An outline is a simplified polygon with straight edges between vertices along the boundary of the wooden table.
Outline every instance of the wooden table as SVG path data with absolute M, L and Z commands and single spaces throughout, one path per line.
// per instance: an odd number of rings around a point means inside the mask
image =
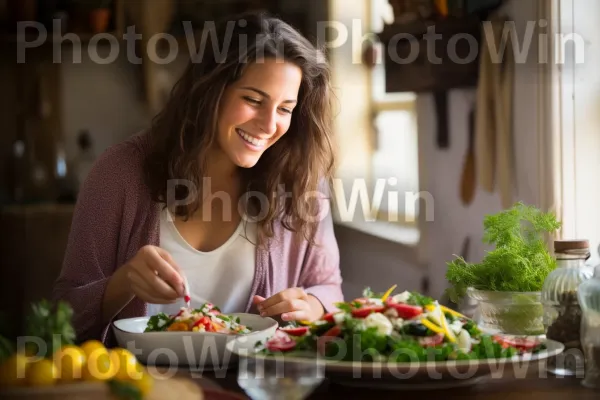
M 573 377 L 557 377 L 535 368 L 530 370 L 525 378 L 519 379 L 512 377 L 500 378 L 490 377 L 486 381 L 471 387 L 451 389 L 421 391 L 375 390 L 375 388 L 359 388 L 342 386 L 326 380 L 311 395 L 307 400 L 315 400 L 376 398 L 380 400 L 395 399 L 417 399 L 425 396 L 429 399 L 443 398 L 448 399 L 501 400 L 594 400 L 600 399 L 600 390 L 587 389 L 580 384 L 580 379 Z M 211 388 L 219 387 L 226 390 L 244 394 L 243 390 L 237 385 L 236 378 L 237 370 L 231 370 L 226 373 L 219 373 L 205 372 L 201 374 L 193 373 L 185 369 L 179 369 L 176 374 L 191 377 L 201 386 Z

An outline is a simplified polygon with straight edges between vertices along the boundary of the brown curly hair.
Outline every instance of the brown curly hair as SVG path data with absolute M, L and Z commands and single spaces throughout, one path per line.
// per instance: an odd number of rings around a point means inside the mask
M 199 194 L 208 154 L 216 143 L 219 104 L 226 87 L 240 78 L 249 62 L 258 61 L 263 57 L 271 57 L 293 63 L 302 70 L 302 79 L 298 95 L 298 102 L 287 133 L 264 152 L 254 168 L 240 169 L 243 184 L 247 190 L 264 194 L 268 200 L 268 210 L 260 210 L 260 214 L 265 216 L 258 221 L 258 243 L 263 243 L 265 238 L 273 236 L 273 223 L 279 219 L 286 229 L 301 233 L 301 237 L 313 242 L 319 203 L 315 198 L 298 201 L 308 193 L 319 191 L 323 182 L 330 188 L 335 163 L 332 136 L 332 116 L 330 70 L 324 53 L 288 24 L 264 13 L 250 12 L 227 18 L 213 26 L 212 37 L 218 39 L 220 47 L 211 43 L 209 34 L 203 51 L 198 52 L 198 58 L 192 58 L 184 73 L 174 87 L 165 107 L 154 119 L 149 133 L 150 151 L 145 164 L 146 178 L 154 201 L 167 204 L 168 180 L 182 179 L 195 183 Z M 200 195 L 191 203 L 176 208 L 175 214 L 187 220 L 200 206 Z M 246 200 L 246 209 L 262 207 L 254 196 Z M 281 184 L 288 195 L 281 195 Z M 176 195 L 185 196 L 184 188 Z

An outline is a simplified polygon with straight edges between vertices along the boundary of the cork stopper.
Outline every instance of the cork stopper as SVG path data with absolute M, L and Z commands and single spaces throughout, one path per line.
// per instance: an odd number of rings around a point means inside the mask
M 555 253 L 559 253 L 584 252 L 589 250 L 589 240 L 554 240 L 554 249 Z
M 590 244 L 589 240 L 554 240 L 554 253 L 558 255 L 562 254 L 567 255 L 566 257 L 586 258 L 587 259 L 590 255 Z

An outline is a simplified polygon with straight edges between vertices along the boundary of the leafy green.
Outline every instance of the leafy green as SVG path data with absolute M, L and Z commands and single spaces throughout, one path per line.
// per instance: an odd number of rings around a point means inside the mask
M 411 292 L 411 294 L 407 301 L 407 304 L 411 305 L 424 307 L 428 305 L 434 304 L 434 300 L 431 298 L 427 296 L 425 296 L 417 292 Z
M 338 309 L 347 313 L 351 313 L 352 311 L 352 306 L 349 304 L 345 302 L 339 302 L 334 305 L 338 308 Z
M 2 336 L 0 336 L 0 364 L 14 353 L 15 349 L 13 343 L 6 338 Z
M 463 325 L 463 329 L 467 331 L 472 338 L 477 338 L 481 335 L 481 331 L 477 325 L 473 320 L 469 320 Z
M 449 263 L 446 277 L 451 286 L 447 292 L 451 300 L 457 304 L 465 294 L 469 286 L 479 290 L 527 292 L 541 290 L 545 279 L 550 272 L 556 268 L 556 262 L 549 252 L 544 239 L 544 234 L 553 232 L 560 228 L 561 224 L 552 213 L 545 213 L 534 207 L 519 202 L 509 209 L 493 215 L 487 215 L 484 219 L 484 243 L 495 245 L 495 249 L 487 253 L 480 263 L 468 263 L 461 256 Z
M 159 313 L 149 318 L 147 326 L 144 332 L 155 332 L 166 331 L 169 326 L 173 322 L 173 318 L 168 315 L 164 313 Z
M 386 293 L 382 292 L 375 292 L 369 287 L 365 287 L 365 288 L 362 293 L 363 297 L 368 298 L 380 298 Z
M 113 379 L 108 382 L 108 384 L 112 394 L 119 400 L 142 400 L 143 398 L 141 391 L 135 386 L 128 382 L 116 380 Z
M 53 303 L 45 299 L 33 304 L 30 311 L 26 318 L 26 335 L 41 339 L 46 344 L 46 353 L 41 355 L 38 351 L 42 349 L 31 349 L 38 355 L 44 357 L 50 357 L 57 350 L 64 345 L 70 344 L 74 344 L 76 337 L 72 322 L 73 310 L 69 304 L 63 301 Z

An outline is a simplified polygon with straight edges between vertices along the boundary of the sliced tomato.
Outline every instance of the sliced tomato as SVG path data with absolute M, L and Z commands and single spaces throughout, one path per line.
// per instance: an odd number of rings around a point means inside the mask
M 285 327 L 279 328 L 288 334 L 292 336 L 302 336 L 306 334 L 309 330 L 309 326 L 302 326 L 298 327 Z
M 368 316 L 369 314 L 377 312 L 381 312 L 385 310 L 385 306 L 372 305 L 374 306 L 367 306 L 352 310 L 352 316 L 356 318 L 364 318 Z
M 335 337 L 339 336 L 342 330 L 341 327 L 336 325 L 325 332 L 321 337 Z
M 334 322 L 334 315 L 338 313 L 336 312 L 330 312 L 332 313 L 328 313 L 324 314 L 322 318 L 321 319 L 326 321 L 329 322 Z
M 403 319 L 411 319 L 417 317 L 423 313 L 423 308 L 419 306 L 415 306 L 403 303 L 399 303 L 392 300 L 388 299 L 386 303 L 388 307 L 395 309 L 399 317 Z
M 531 350 L 540 344 L 538 340 L 528 337 L 504 336 L 500 335 L 496 335 L 492 338 L 504 348 L 513 347 L 520 350 L 527 351 Z
M 296 341 L 290 337 L 287 333 L 281 330 L 277 330 L 273 336 L 268 340 L 266 344 L 266 348 L 270 351 L 276 352 L 277 351 L 283 352 L 293 350 L 296 346 Z
M 431 347 L 439 345 L 443 343 L 444 338 L 444 334 L 439 333 L 434 336 L 421 337 L 418 339 L 421 346 L 426 347 Z
M 201 325 L 204 326 L 205 330 L 206 331 L 210 331 L 212 328 L 212 322 L 209 317 L 203 317 L 201 318 L 193 324 L 193 327 L 197 327 Z

